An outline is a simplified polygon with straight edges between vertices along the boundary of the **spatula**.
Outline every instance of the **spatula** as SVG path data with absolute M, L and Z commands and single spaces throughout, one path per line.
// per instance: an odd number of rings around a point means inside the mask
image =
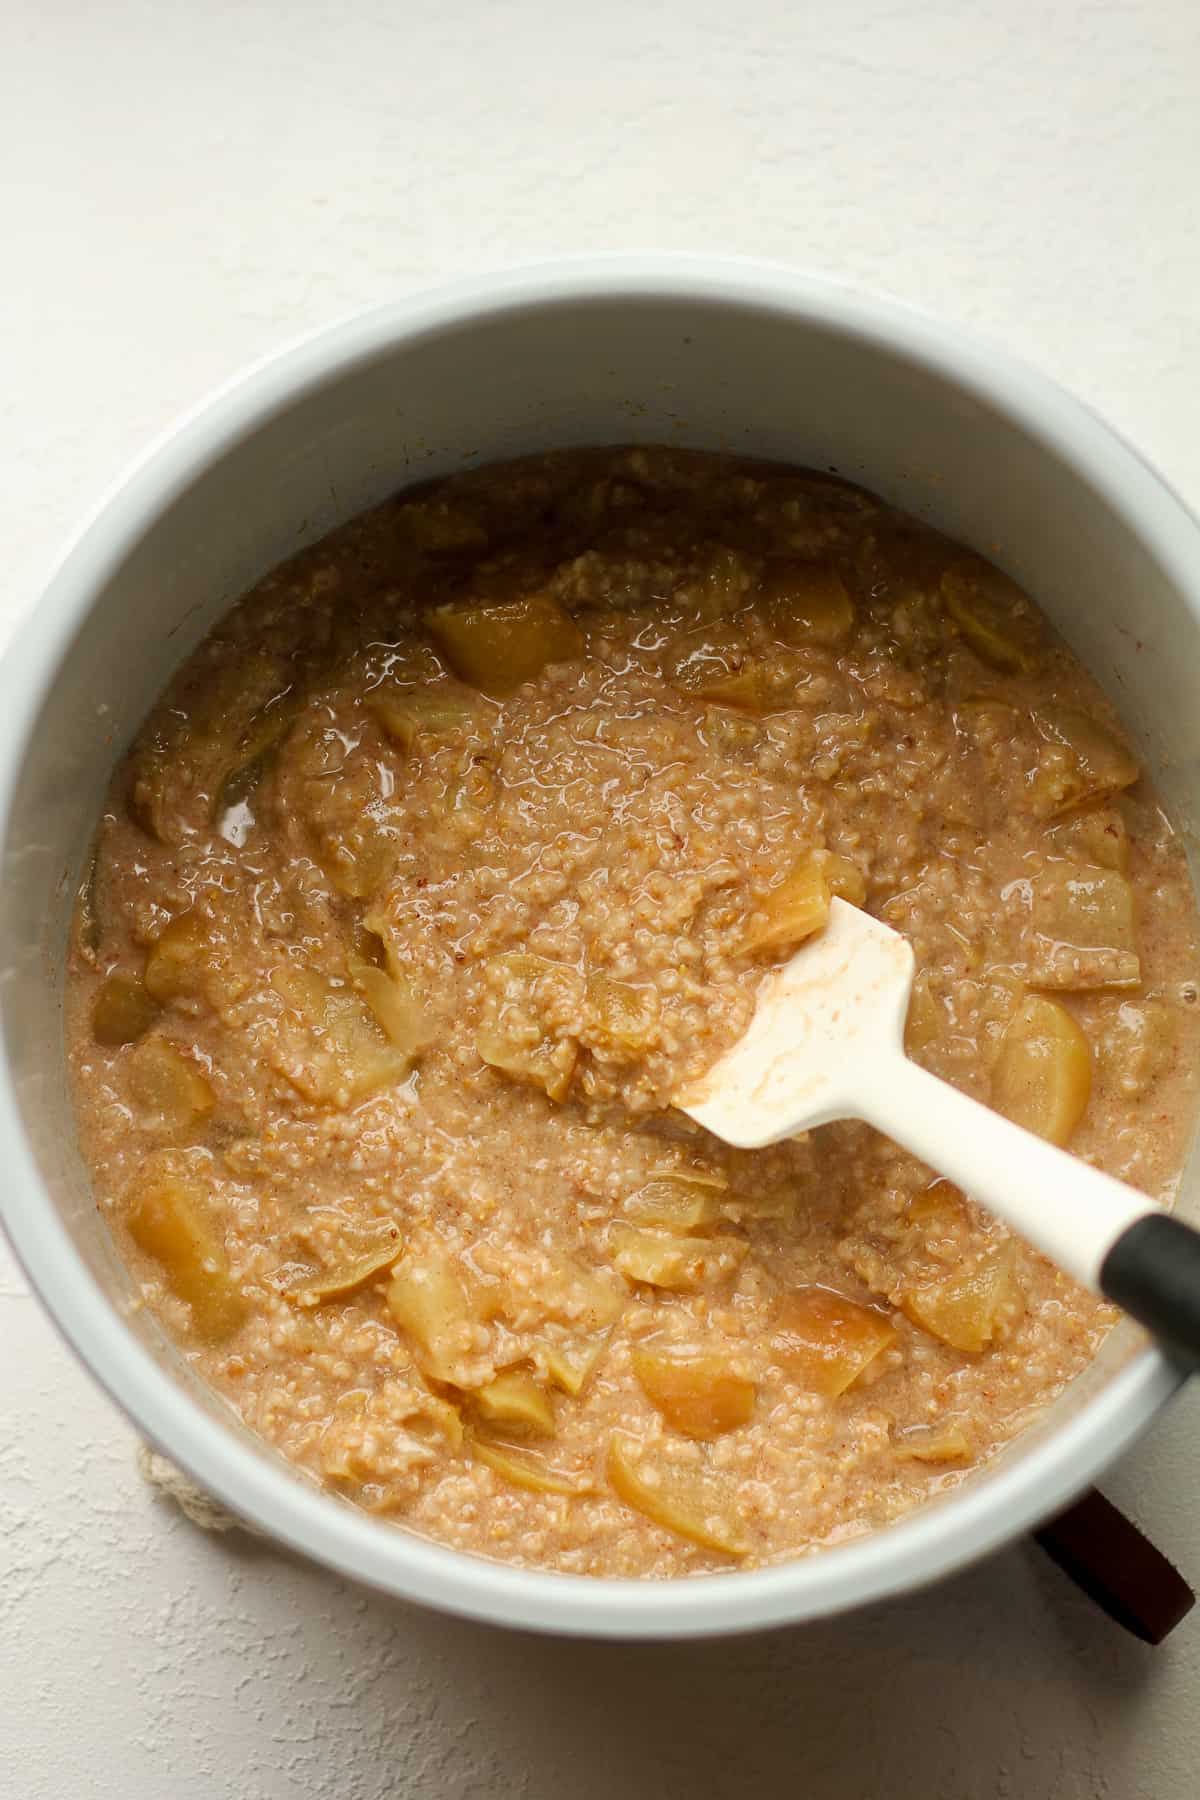
M 1133 1189 L 1019 1127 L 908 1060 L 902 1042 L 914 971 L 913 950 L 899 933 L 844 901 L 834 898 L 827 926 L 763 983 L 749 1030 L 700 1082 L 675 1097 L 675 1104 L 716 1136 L 737 1147 L 760 1147 L 837 1119 L 863 1119 L 949 1178 L 1077 1279 L 1120 1305 L 1189 1362 L 1200 1362 L 1200 1235 Z

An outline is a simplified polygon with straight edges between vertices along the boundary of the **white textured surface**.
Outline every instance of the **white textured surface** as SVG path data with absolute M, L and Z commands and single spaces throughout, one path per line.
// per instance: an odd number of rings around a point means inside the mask
M 446 0 L 426 9 L 389 0 L 109 0 L 12 0 L 0 10 L 0 167 L 3 171 L 3 625 L 32 602 L 61 539 L 132 452 L 212 383 L 296 331 L 450 273 L 572 249 L 713 247 L 807 262 L 943 311 L 1009 344 L 1089 397 L 1199 503 L 1200 227 L 1190 193 L 1200 153 L 1200 14 L 1192 0 L 1013 0 L 977 7 L 958 0 L 614 0 Z M 1200 1623 L 1151 1654 L 1107 1626 L 1035 1552 L 1017 1549 L 935 1592 L 838 1623 L 729 1645 L 629 1650 L 507 1638 L 388 1605 L 248 1541 L 206 1538 L 140 1484 L 130 1431 L 62 1349 L 0 1247 L 0 1789 L 15 1800 L 284 1800 L 542 1796 L 802 1794 L 813 1800 L 1194 1800 L 1199 1747 Z M 1200 1404 L 1189 1395 L 1107 1486 L 1200 1582 Z

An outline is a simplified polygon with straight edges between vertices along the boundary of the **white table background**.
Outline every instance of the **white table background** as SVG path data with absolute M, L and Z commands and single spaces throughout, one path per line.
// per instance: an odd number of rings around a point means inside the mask
M 214 383 L 295 333 L 451 274 L 568 251 L 639 247 L 722 249 L 812 264 L 940 311 L 1012 347 L 1090 398 L 1200 504 L 1200 213 L 1200 8 L 1187 0 L 620 0 L 105 0 L 4 0 L 0 7 L 0 509 L 3 630 L 31 604 L 65 535 L 135 450 Z M 1018 1547 L 935 1591 L 849 1619 L 756 1639 L 686 1648 L 586 1646 L 506 1636 L 393 1605 L 248 1541 L 207 1538 L 140 1484 L 132 1432 L 71 1359 L 0 1246 L 0 1794 L 7 1800 L 381 1800 L 775 1794 L 838 1800 L 1195 1800 L 1200 1759 L 1200 1618 L 1152 1653 L 1103 1622 L 1035 1550 Z M 1193 1394 L 1114 1473 L 1107 1488 L 1200 1583 L 1200 1402 Z

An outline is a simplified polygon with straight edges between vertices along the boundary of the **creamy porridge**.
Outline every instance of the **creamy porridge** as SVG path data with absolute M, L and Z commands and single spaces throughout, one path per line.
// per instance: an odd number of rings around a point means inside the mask
M 379 1515 L 466 1550 L 576 1573 L 655 1577 L 774 1562 L 885 1523 L 961 1476 L 1024 1426 L 1087 1361 L 1112 1315 L 947 1184 L 865 1126 L 838 1124 L 769 1151 L 733 1152 L 690 1125 L 669 1102 L 746 1028 L 761 975 L 820 927 L 833 894 L 869 908 L 911 939 L 919 971 L 909 1025 L 911 1053 L 953 1083 L 1154 1195 L 1170 1198 L 1195 1114 L 1197 931 L 1186 863 L 1106 700 L 1024 595 L 991 566 L 832 476 L 670 449 L 625 449 L 537 456 L 400 495 L 273 572 L 246 596 L 173 681 L 114 780 L 76 918 L 67 1018 L 79 1127 L 96 1194 L 161 1322 L 242 1418 L 314 1478 Z

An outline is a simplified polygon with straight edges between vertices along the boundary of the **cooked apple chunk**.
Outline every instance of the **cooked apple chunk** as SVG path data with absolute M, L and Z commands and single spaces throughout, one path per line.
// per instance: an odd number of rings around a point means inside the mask
M 529 952 L 508 952 L 489 958 L 483 967 L 490 989 L 475 1042 L 478 1054 L 486 1064 L 515 1078 L 541 1087 L 551 1101 L 561 1102 L 566 1096 L 578 1058 L 578 1042 L 564 1029 L 564 1022 L 574 1019 L 582 987 L 579 976 L 570 966 Z
M 665 653 L 662 666 L 666 679 L 681 692 L 712 704 L 761 717 L 797 706 L 812 674 L 803 658 L 793 652 L 752 648 L 738 622 L 722 621 L 689 633 L 675 641 Z
M 296 696 L 290 694 L 254 717 L 243 733 L 216 782 L 211 811 L 212 820 L 230 841 L 240 845 L 251 822 L 246 810 L 259 787 L 272 769 L 281 746 L 292 726 L 296 711 Z
M 441 1251 L 430 1249 L 407 1254 L 393 1273 L 387 1292 L 387 1306 L 394 1319 L 414 1340 L 418 1361 L 425 1374 L 438 1381 L 455 1381 L 463 1356 L 469 1351 L 476 1318 L 464 1283 L 450 1256 Z
M 548 664 L 573 661 L 583 655 L 583 637 L 572 618 L 550 597 L 536 594 L 515 600 L 481 604 L 454 604 L 434 608 L 426 618 L 430 634 L 457 677 L 489 696 L 505 696 L 539 675 Z
M 844 580 L 828 561 L 789 559 L 773 561 L 763 582 L 767 613 L 772 630 L 783 643 L 800 649 L 812 644 L 824 648 L 838 647 L 849 637 L 855 622 L 854 606 Z
M 1148 1001 L 1141 1004 L 1127 1002 L 1119 1006 L 1102 1039 L 1102 1055 L 1113 1069 L 1121 1091 L 1127 1097 L 1143 1096 L 1171 1066 L 1178 1049 L 1179 1021 L 1172 1009 L 1162 1002 Z
M 134 1242 L 161 1267 L 169 1289 L 189 1306 L 195 1335 L 210 1342 L 221 1341 L 237 1329 L 245 1315 L 245 1303 L 230 1273 L 221 1236 L 215 1223 L 206 1192 L 199 1182 L 166 1168 L 152 1168 L 135 1186 L 125 1220 Z
M 553 1403 L 545 1388 L 526 1370 L 506 1370 L 474 1393 L 473 1400 L 479 1419 L 491 1430 L 503 1435 L 553 1437 L 556 1429 Z
M 1052 866 L 1032 882 L 1033 957 L 1030 977 L 1039 986 L 1066 990 L 1127 989 L 1140 982 L 1140 961 L 1137 955 L 1133 889 L 1125 877 L 1113 869 L 1065 864 Z
M 970 1462 L 974 1454 L 970 1440 L 960 1424 L 952 1420 L 926 1426 L 918 1425 L 905 1430 L 893 1439 L 893 1450 L 899 1460 L 935 1464 Z
M 624 1058 L 644 1052 L 653 1039 L 659 1017 L 659 1002 L 656 990 L 650 985 L 636 985 L 615 980 L 603 971 L 595 971 L 587 978 L 586 990 L 591 1039 L 597 1050 Z
M 609 1335 L 605 1332 L 599 1335 L 539 1345 L 534 1350 L 534 1360 L 544 1370 L 547 1381 L 556 1389 L 574 1398 L 581 1394 L 603 1356 Z
M 941 578 L 941 596 L 946 612 L 967 644 L 983 662 L 1005 673 L 1030 673 L 1038 666 L 1041 635 L 1026 596 L 1016 583 L 988 564 L 972 560 L 951 566 Z
M 1009 1240 L 986 1253 L 974 1268 L 949 1280 L 912 1289 L 904 1295 L 900 1304 L 907 1317 L 924 1331 L 953 1348 L 971 1353 L 980 1353 L 992 1343 L 1004 1313 L 1020 1300 L 1015 1275 L 1015 1245 Z
M 833 897 L 841 898 L 856 906 L 863 906 L 867 889 L 860 869 L 846 857 L 819 848 L 803 853 L 781 883 L 769 891 L 756 909 L 754 918 L 740 947 L 744 953 L 775 952 L 792 949 L 826 926 Z
M 391 1040 L 362 996 L 346 985 L 339 984 L 312 969 L 287 964 L 275 971 L 271 984 L 284 1000 L 291 1015 L 299 1020 L 308 1041 L 304 1055 L 285 1064 L 287 1076 L 305 1099 L 341 1110 L 401 1081 L 412 1069 L 417 1047 L 409 1036 L 402 1045 Z
M 195 999 L 203 995 L 213 959 L 211 928 L 199 912 L 193 909 L 179 915 L 164 928 L 152 945 L 147 957 L 144 978 L 147 991 L 161 1006 L 183 999 Z
M 1123 876 L 1129 876 L 1131 857 L 1129 834 L 1123 815 L 1115 806 L 1096 806 L 1068 816 L 1048 830 L 1047 839 L 1056 854 L 1071 862 L 1114 870 Z
M 660 1458 L 651 1459 L 634 1438 L 616 1432 L 610 1441 L 606 1470 L 611 1487 L 623 1501 L 661 1526 L 715 1552 L 733 1557 L 747 1555 L 751 1547 L 738 1523 L 736 1498 L 730 1486 L 701 1467 L 672 1464 Z
M 576 1497 L 592 1490 L 586 1481 L 553 1468 L 540 1453 L 526 1447 L 504 1443 L 475 1432 L 467 1440 L 473 1457 L 512 1485 L 531 1491 L 555 1496 Z
M 215 1105 L 215 1096 L 211 1085 L 194 1062 L 163 1037 L 144 1038 L 130 1053 L 126 1065 L 129 1092 L 138 1116 L 146 1129 L 166 1138 L 181 1138 L 191 1133 L 208 1119 Z
M 1030 798 L 1034 811 L 1043 817 L 1052 817 L 1084 805 L 1105 800 L 1135 784 L 1141 772 L 1135 757 L 1107 730 L 1079 709 L 1047 704 L 1039 708 L 1034 719 L 1045 745 L 1030 784 Z
M 726 1190 L 724 1182 L 715 1183 L 672 1173 L 653 1179 L 626 1200 L 623 1209 L 626 1216 L 638 1225 L 683 1234 L 706 1231 L 717 1225 L 722 1217 L 722 1199 Z
M 432 1032 L 416 987 L 401 975 L 355 960 L 349 971 L 355 987 L 362 995 L 381 1030 L 391 1043 L 414 1058 L 432 1042 Z
M 570 1039 L 555 1041 L 545 1038 L 526 1045 L 497 1031 L 480 1030 L 476 1037 L 476 1048 L 482 1061 L 498 1071 L 541 1088 L 552 1102 L 559 1103 L 566 1097 L 578 1056 L 577 1045 Z
M 393 1228 L 378 1245 L 312 1276 L 288 1289 L 288 1298 L 304 1308 L 312 1308 L 331 1301 L 349 1298 L 393 1266 L 401 1255 L 400 1233 Z
M 621 1227 L 615 1235 L 614 1265 L 629 1281 L 669 1290 L 692 1291 L 733 1275 L 747 1255 L 748 1242 L 730 1235 L 697 1237 Z
M 1063 1005 L 1041 996 L 1030 996 L 1023 1002 L 1006 1029 L 992 1080 L 992 1103 L 997 1111 L 1060 1148 L 1068 1144 L 1086 1109 L 1092 1085 L 1091 1050 L 1082 1028 Z
M 457 737 L 471 728 L 479 718 L 480 702 L 469 694 L 438 687 L 407 691 L 383 687 L 372 692 L 367 703 L 389 737 L 393 739 L 407 755 L 413 754 L 424 741 L 444 737 Z
M 757 1391 L 755 1383 L 734 1370 L 730 1356 L 722 1351 L 674 1349 L 649 1342 L 632 1349 L 633 1370 L 645 1394 L 672 1429 L 695 1439 L 711 1439 L 747 1423 L 753 1413 Z
M 107 1047 L 116 1047 L 137 1041 L 155 1023 L 161 1010 L 158 1002 L 149 992 L 141 978 L 117 971 L 106 978 L 97 991 L 92 1008 L 92 1033 L 96 1042 Z
M 896 1328 L 886 1314 L 817 1284 L 791 1293 L 781 1302 L 772 1343 L 777 1360 L 787 1371 L 812 1390 L 832 1400 L 847 1391 L 897 1338 Z

